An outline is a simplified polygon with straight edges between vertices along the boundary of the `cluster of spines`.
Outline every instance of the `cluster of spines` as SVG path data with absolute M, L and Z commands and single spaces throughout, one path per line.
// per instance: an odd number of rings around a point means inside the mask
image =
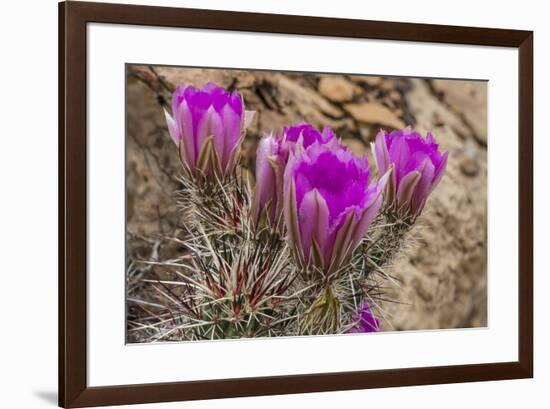
M 383 280 L 394 279 L 385 271 L 402 248 L 405 239 L 412 226 L 412 222 L 399 217 L 389 210 L 381 213 L 358 248 L 347 263 L 327 277 L 323 272 L 295 264 L 285 239 L 278 229 L 251 224 L 251 191 L 248 181 L 236 176 L 223 180 L 199 184 L 187 178 L 182 178 L 182 188 L 178 193 L 178 203 L 184 213 L 187 229 L 186 238 L 176 240 L 186 249 L 186 256 L 176 263 L 171 261 L 155 263 L 172 271 L 177 270 L 176 281 L 146 280 L 156 285 L 159 296 L 155 305 L 165 307 L 158 315 L 157 336 L 152 336 L 150 340 L 196 340 L 345 333 L 356 324 L 358 306 L 366 300 L 376 310 L 380 309 L 379 301 L 384 299 Z

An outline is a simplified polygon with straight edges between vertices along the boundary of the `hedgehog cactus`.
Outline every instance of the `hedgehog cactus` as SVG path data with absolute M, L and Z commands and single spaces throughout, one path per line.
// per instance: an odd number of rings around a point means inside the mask
M 283 129 L 281 133 L 267 133 L 259 142 L 256 159 L 256 182 L 253 188 L 238 176 L 238 153 L 251 117 L 237 91 L 230 93 L 213 83 L 203 87 L 179 86 L 173 94 L 172 115 L 166 113 L 167 126 L 184 168 L 180 198 L 187 230 L 187 236 L 177 241 L 187 250 L 180 263 L 166 262 L 166 266 L 178 265 L 178 295 L 166 295 L 170 305 L 166 314 L 177 318 L 179 336 L 191 340 L 311 334 L 364 333 L 379 331 L 380 327 L 373 300 L 383 297 L 382 286 L 377 280 L 388 276 L 383 270 L 399 252 L 410 230 L 426 205 L 427 198 L 444 176 L 448 153 L 441 153 L 434 137 L 430 133 L 424 138 L 410 129 L 388 133 L 381 130 L 372 146 L 378 174 L 373 178 L 366 156 L 356 157 L 328 127 L 322 131 L 304 122 Z M 168 337 L 177 332 L 173 328 L 164 335 Z

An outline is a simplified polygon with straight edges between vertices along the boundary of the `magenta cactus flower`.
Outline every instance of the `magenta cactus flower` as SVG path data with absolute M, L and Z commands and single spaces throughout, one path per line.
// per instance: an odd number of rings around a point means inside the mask
M 357 157 L 334 138 L 326 144 L 314 143 L 300 152 L 292 152 L 284 176 L 284 217 L 290 243 L 303 267 L 312 264 L 327 272 L 334 271 L 344 263 L 362 240 L 369 226 L 377 215 L 383 200 L 382 193 L 389 175 L 384 175 L 379 181 L 369 184 L 369 166 L 366 156 Z
M 324 144 L 335 138 L 335 135 L 330 127 L 325 127 L 321 133 L 312 125 L 306 122 L 301 122 L 290 127 L 284 127 L 282 138 L 288 143 L 297 143 L 301 140 L 303 147 L 306 148 L 316 142 Z
M 271 226 L 276 225 L 281 217 L 283 206 L 283 177 L 290 153 L 294 151 L 296 146 L 300 146 L 300 149 L 306 148 L 315 142 L 324 144 L 336 138 L 329 126 L 320 132 L 310 124 L 303 122 L 290 127 L 284 128 L 282 134 L 268 134 L 261 139 L 258 146 L 256 156 L 256 184 L 254 200 L 256 219 L 260 217 L 262 212 L 266 212 L 267 220 Z
M 449 152 L 441 153 L 435 139 L 430 132 L 424 139 L 419 133 L 407 128 L 389 133 L 383 130 L 379 132 L 372 146 L 373 154 L 379 174 L 385 174 L 388 170 L 393 169 L 391 177 L 388 183 L 386 203 L 400 215 L 409 215 L 416 217 L 421 213 L 428 197 L 441 180 L 445 172 Z
M 224 89 L 212 83 L 208 83 L 201 88 L 196 88 L 192 86 L 178 85 L 172 96 L 172 115 L 165 111 L 166 120 L 171 138 L 178 147 L 181 160 L 186 170 L 192 175 L 225 176 L 231 173 L 234 169 L 238 152 L 246 130 L 253 116 L 253 112 L 245 111 L 242 98 L 236 91 L 229 93 Z
M 380 329 L 380 325 L 378 320 L 373 314 L 369 304 L 366 302 L 359 306 L 358 313 L 354 320 L 356 323 L 351 329 L 346 332 L 350 333 L 363 333 L 376 332 Z

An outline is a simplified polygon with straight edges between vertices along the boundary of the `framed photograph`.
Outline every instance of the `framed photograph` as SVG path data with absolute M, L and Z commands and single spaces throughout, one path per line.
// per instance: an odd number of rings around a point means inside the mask
M 533 377 L 533 169 L 533 32 L 525 31 L 95 3 L 70 1 L 59 4 L 59 404 L 63 408 L 524 378 Z

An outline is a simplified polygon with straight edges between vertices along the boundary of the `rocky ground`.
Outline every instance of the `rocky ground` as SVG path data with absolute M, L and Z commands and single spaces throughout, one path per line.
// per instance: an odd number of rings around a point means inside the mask
M 422 133 L 432 130 L 443 150 L 450 151 L 446 176 L 431 197 L 415 233 L 415 242 L 393 267 L 392 272 L 402 283 L 398 286 L 390 286 L 388 295 L 400 303 L 385 303 L 383 329 L 392 330 L 475 327 L 487 325 L 486 273 L 487 105 L 487 84 L 483 82 L 288 73 L 255 71 L 214 70 L 140 66 L 132 65 L 127 68 L 127 208 L 129 300 L 141 291 L 134 278 L 147 276 L 154 269 L 137 267 L 133 260 L 167 258 L 179 250 L 159 237 L 175 232 L 180 221 L 174 198 L 179 166 L 175 148 L 167 133 L 162 107 L 170 100 L 170 93 L 179 82 L 201 85 L 208 81 L 239 91 L 244 98 L 246 107 L 257 112 L 244 144 L 244 166 L 254 170 L 255 149 L 263 131 L 280 131 L 285 124 L 306 120 L 319 127 L 330 125 L 349 147 L 359 154 L 369 153 L 368 147 L 379 128 L 392 129 L 410 125 Z M 129 302 L 129 315 L 136 313 Z

